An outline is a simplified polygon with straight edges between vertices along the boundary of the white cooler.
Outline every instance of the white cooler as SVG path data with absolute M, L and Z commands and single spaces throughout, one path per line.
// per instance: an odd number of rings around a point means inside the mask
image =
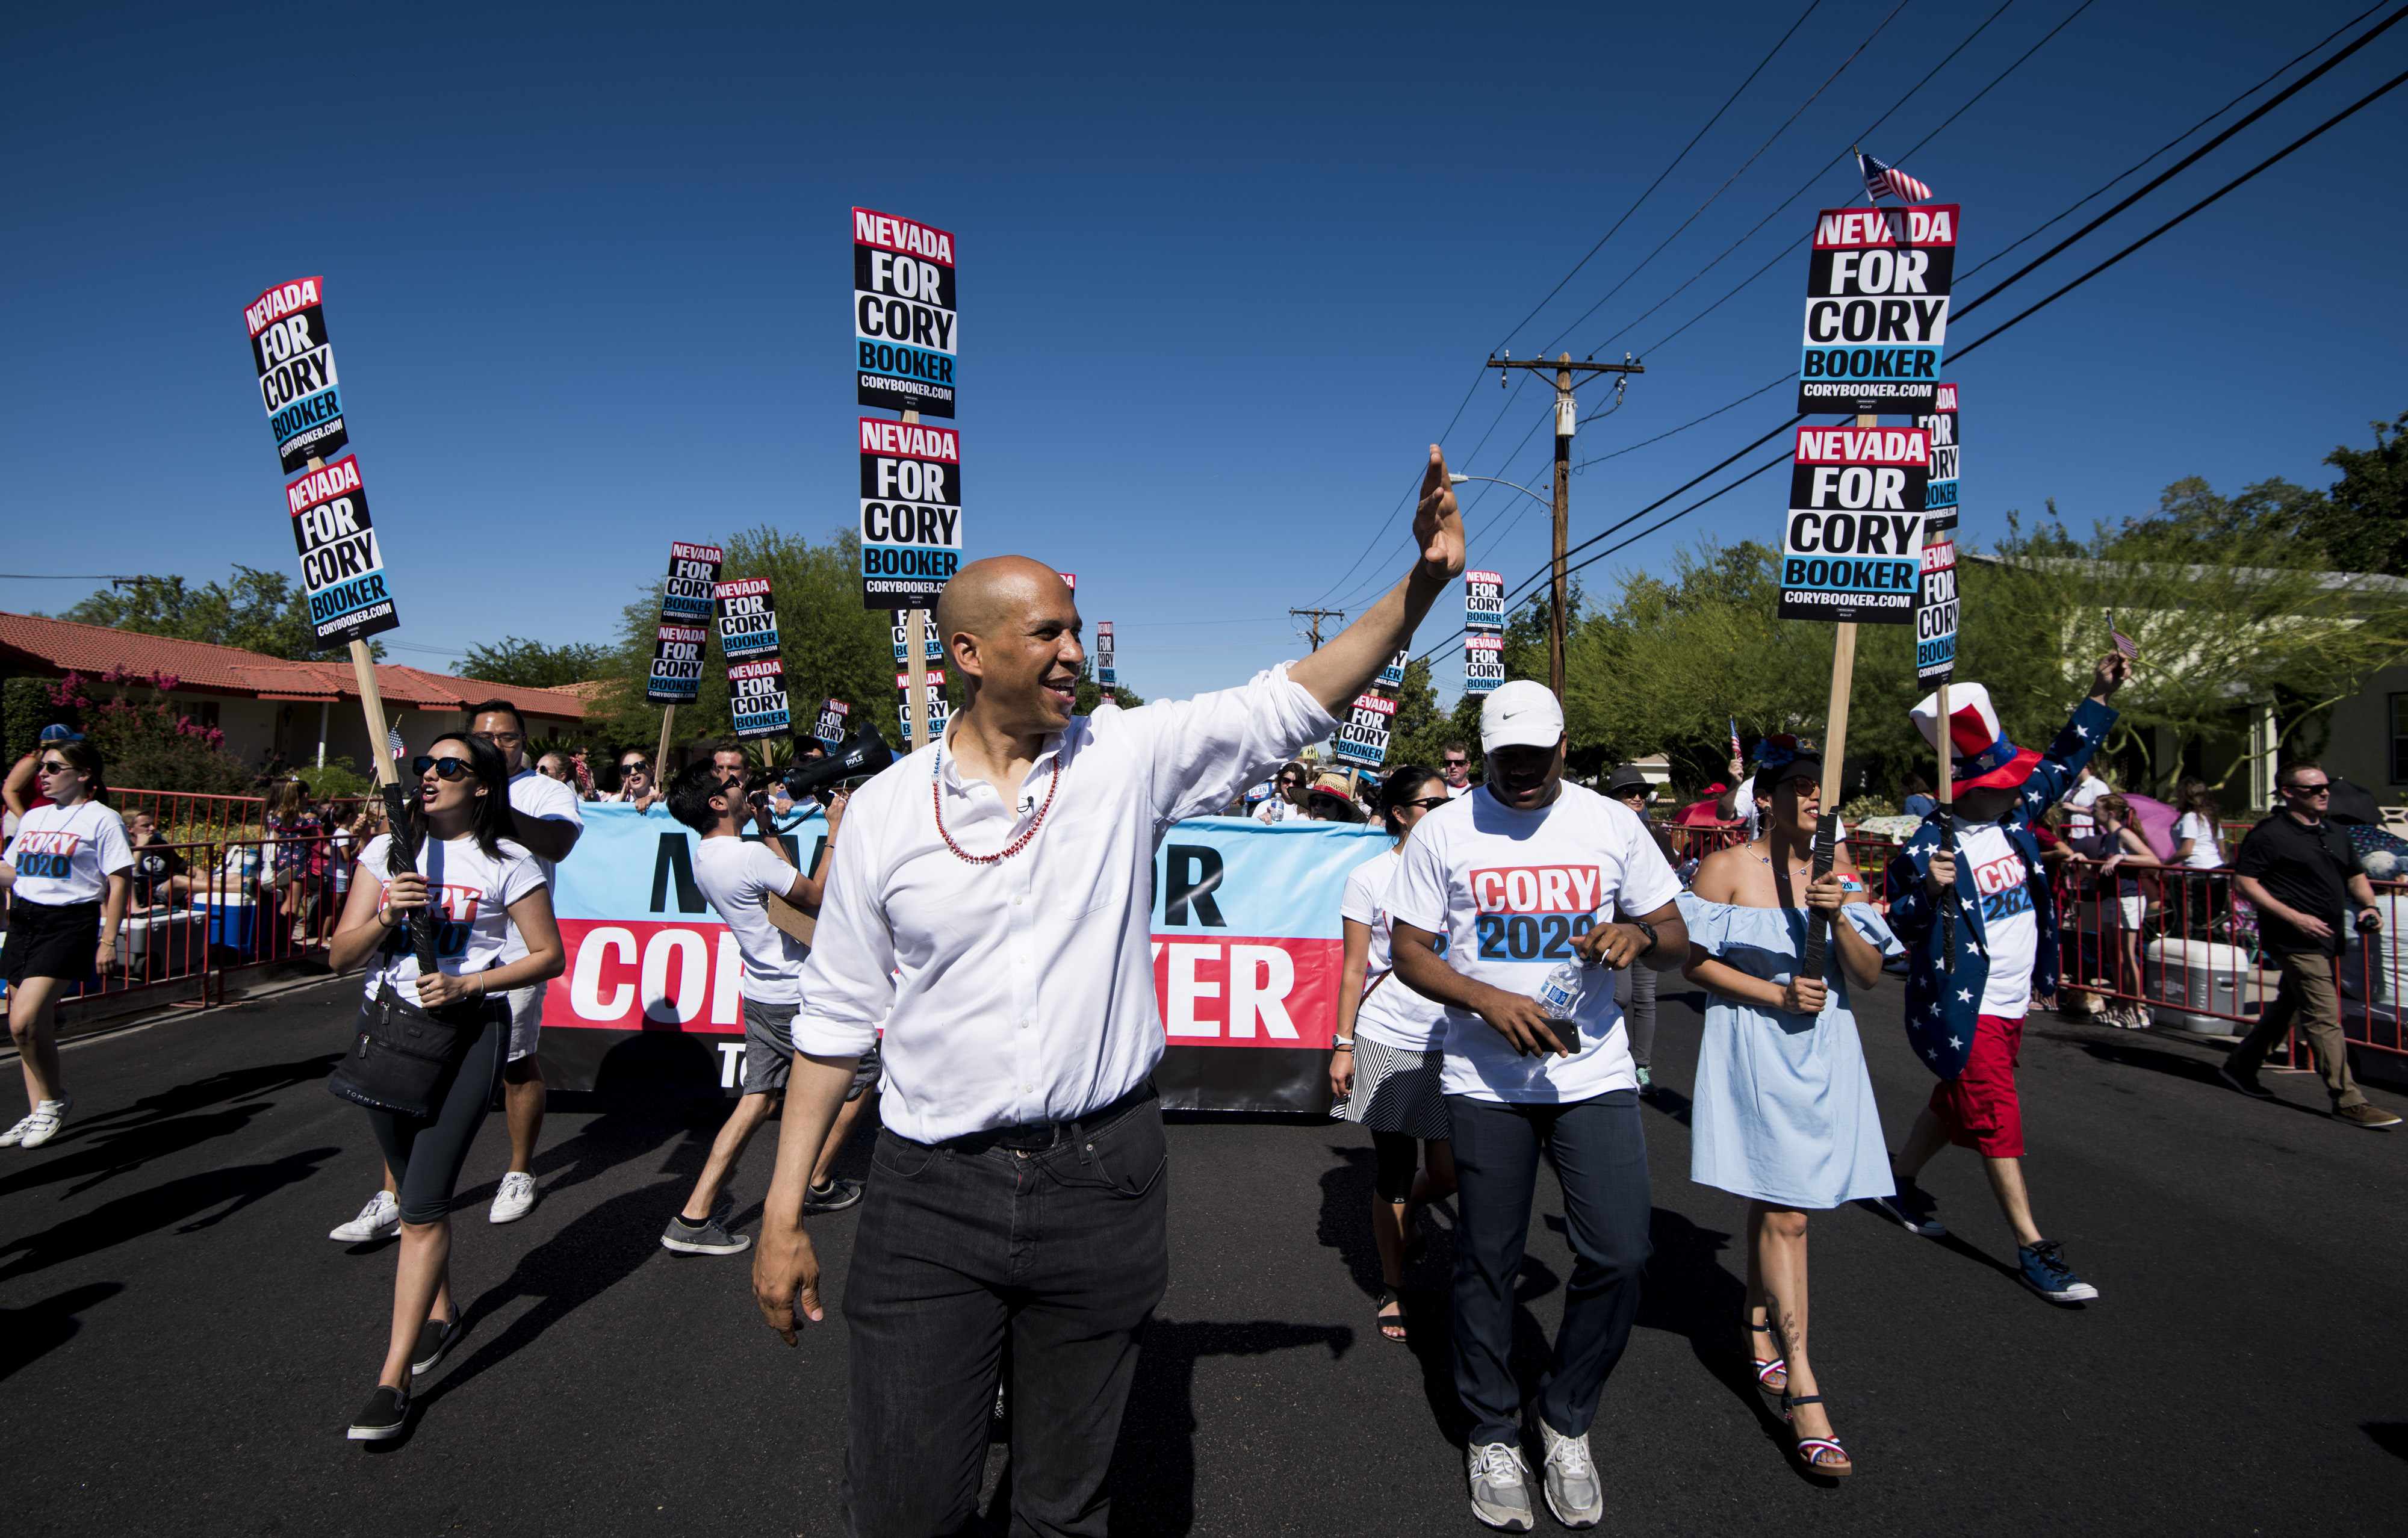
M 2156 966 L 2154 1015 L 2157 1025 L 2194 1033 L 2218 1035 L 2245 1033 L 2272 994 L 2272 986 L 2258 976 L 2245 950 L 2229 944 L 2176 938 L 2160 938 L 2148 944 L 2146 955 Z

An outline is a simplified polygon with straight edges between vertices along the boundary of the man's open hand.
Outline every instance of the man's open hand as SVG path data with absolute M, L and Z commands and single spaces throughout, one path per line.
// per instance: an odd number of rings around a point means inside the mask
M 756 1304 L 769 1326 L 791 1346 L 797 1344 L 797 1312 L 815 1324 L 824 1320 L 824 1312 L 819 1294 L 820 1267 L 813 1247 L 799 1223 L 774 1223 L 765 1216 L 752 1270 L 752 1286 Z
M 1413 533 L 1421 555 L 1419 574 L 1428 580 L 1444 582 L 1459 577 L 1466 566 L 1466 543 L 1459 510 L 1441 448 L 1432 443 L 1421 495 L 1415 512 Z

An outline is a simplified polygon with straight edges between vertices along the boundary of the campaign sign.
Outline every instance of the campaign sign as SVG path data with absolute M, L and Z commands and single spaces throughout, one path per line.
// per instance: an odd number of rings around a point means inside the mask
M 715 590 L 725 555 L 720 547 L 674 542 L 662 603 L 662 617 L 665 622 L 702 625 L 713 618 Z
M 861 537 L 864 598 L 867 609 L 931 608 L 959 564 L 962 551 L 960 450 L 957 432 L 951 428 L 866 418 L 859 420 Z
M 1934 532 L 1956 527 L 1958 509 L 1959 441 L 1958 387 L 1951 382 L 1938 385 L 1933 411 L 1915 417 L 1915 424 L 1925 429 L 1929 438 L 1929 474 L 1925 505 L 1930 516 L 1927 521 L 1928 531 Z
M 906 630 L 910 610 L 897 609 L 891 611 L 891 625 L 895 664 L 900 666 L 909 662 Z M 927 662 L 942 662 L 945 655 L 935 623 L 933 611 L 924 610 L 923 640 L 924 660 Z
M 831 698 L 824 701 L 812 734 L 819 741 L 832 746 L 842 742 L 847 734 L 847 721 L 849 707 L 845 702 Z
M 1956 204 L 1913 208 L 1826 209 L 1817 213 L 1802 331 L 1798 410 L 1802 413 L 1921 413 L 1933 410 L 1945 339 L 1959 210 Z
M 647 680 L 646 697 L 649 702 L 664 704 L 690 704 L 697 698 L 709 630 L 699 626 L 663 624 L 656 627 L 656 648 Z
M 1784 525 L 1778 614 L 1784 618 L 1904 625 L 1912 622 L 1920 587 L 1917 554 L 1922 547 L 1929 441 L 1923 428 L 1799 428 L 1789 510 Z
M 1375 683 L 1380 687 L 1392 690 L 1401 688 L 1411 655 L 1411 648 L 1409 644 L 1398 651 L 1376 678 Z
M 1376 769 L 1384 762 L 1397 702 L 1375 694 L 1364 693 L 1354 700 L 1347 719 L 1340 725 L 1333 743 L 1337 758 Z
M 1096 676 L 1098 683 L 1108 688 L 1117 685 L 1114 625 L 1112 622 L 1099 622 L 1096 638 Z
M 751 740 L 773 737 L 791 732 L 792 720 L 780 660 L 775 655 L 730 665 L 728 675 L 730 689 L 729 709 L 735 734 L 738 739 Z
M 1474 570 L 1466 572 L 1466 627 L 1472 629 L 1502 629 L 1504 622 L 1502 577 L 1499 573 Z
M 767 579 L 754 578 L 717 583 L 714 587 L 718 636 L 724 656 L 731 663 L 777 653 L 781 639 L 772 604 L 771 583 Z
M 267 289 L 244 309 L 261 392 L 286 476 L 296 472 L 312 457 L 322 459 L 348 444 L 336 370 L 322 312 L 323 278 L 312 277 Z
M 913 222 L 858 208 L 853 209 L 855 258 L 854 307 L 858 404 L 950 419 L 956 415 L 954 367 L 958 338 L 953 235 Z
M 1921 582 L 1914 612 L 1917 685 L 1931 689 L 1953 682 L 1959 618 L 1955 544 L 1943 539 L 1924 547 L 1920 553 Z
M 1484 694 L 1494 691 L 1505 682 L 1501 636 L 1475 631 L 1467 637 L 1464 679 L 1464 691 L 1472 694 Z
M 398 625 L 354 455 L 312 470 L 286 488 L 316 649 L 328 650 Z
M 949 706 L 944 690 L 945 676 L 940 669 L 928 669 L 924 672 L 924 686 L 928 705 L 927 712 L 933 732 L 941 734 L 948 723 Z M 898 715 L 902 738 L 908 745 L 913 739 L 912 715 L 909 694 L 910 677 L 909 672 L 896 674 L 896 687 L 898 695 Z

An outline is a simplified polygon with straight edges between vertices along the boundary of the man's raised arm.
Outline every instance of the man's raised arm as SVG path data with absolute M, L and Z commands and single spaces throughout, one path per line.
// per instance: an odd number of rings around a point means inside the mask
M 1287 674 L 1331 713 L 1341 713 L 1410 639 L 1436 598 L 1462 573 L 1465 564 L 1465 536 L 1442 452 L 1433 443 L 1412 526 L 1419 555 L 1414 568 L 1357 620 L 1310 656 L 1289 667 Z

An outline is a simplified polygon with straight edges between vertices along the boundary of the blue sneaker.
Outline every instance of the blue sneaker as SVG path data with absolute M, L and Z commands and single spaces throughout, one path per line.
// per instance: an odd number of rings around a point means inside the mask
M 2064 1261 L 2058 1242 L 2044 1242 L 2040 1244 L 2021 1247 L 2018 1252 L 2022 1281 L 2051 1302 L 2066 1303 L 2092 1301 L 2100 1297 L 2097 1288 L 2075 1276 Z
M 1891 1196 L 1868 1199 L 1866 1205 L 1879 1215 L 1898 1223 L 1911 1231 L 1928 1238 L 1945 1237 L 1948 1230 L 1936 1215 L 1936 1201 L 1913 1181 L 1896 1177 L 1897 1192 Z

